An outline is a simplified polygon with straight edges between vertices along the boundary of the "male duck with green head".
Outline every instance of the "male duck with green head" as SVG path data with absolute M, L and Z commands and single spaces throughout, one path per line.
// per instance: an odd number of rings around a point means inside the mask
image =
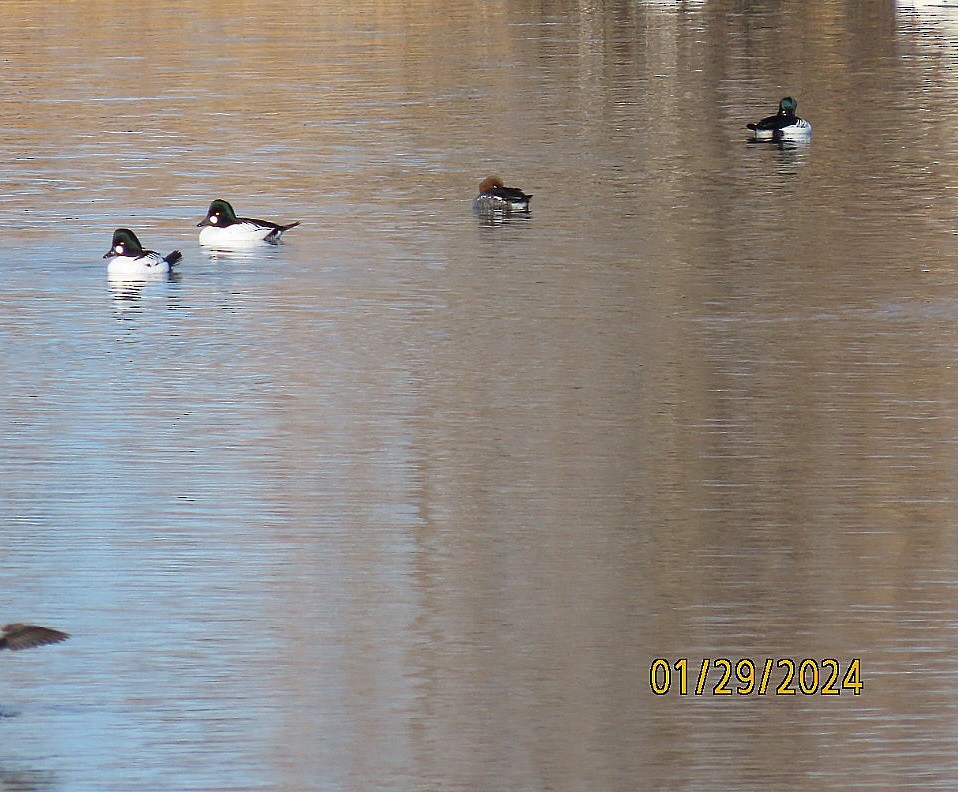
M 264 243 L 273 244 L 278 243 L 284 232 L 299 225 L 298 221 L 287 224 L 279 224 L 269 221 L 237 216 L 231 204 L 223 199 L 216 199 L 211 202 L 206 217 L 197 224 L 203 229 L 200 233 L 199 240 L 202 245 L 215 248 L 249 247 Z
M 796 115 L 798 101 L 788 96 L 780 100 L 778 111 L 775 115 L 767 117 L 756 123 L 748 123 L 746 127 L 752 131 L 752 139 L 756 141 L 779 141 L 806 142 L 810 140 L 812 135 L 812 126 L 808 121 Z

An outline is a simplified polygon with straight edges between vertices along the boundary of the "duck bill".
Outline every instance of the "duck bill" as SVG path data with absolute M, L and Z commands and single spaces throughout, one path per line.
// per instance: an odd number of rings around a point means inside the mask
M 117 256 L 119 254 L 112 248 L 102 256 L 104 257 L 102 258 L 106 259 Z
M 205 218 L 205 219 L 198 223 L 196 227 L 202 227 L 209 226 L 210 224 L 209 218 Z

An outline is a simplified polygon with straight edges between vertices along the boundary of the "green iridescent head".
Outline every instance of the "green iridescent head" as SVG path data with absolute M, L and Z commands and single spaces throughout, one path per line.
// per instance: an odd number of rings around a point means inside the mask
M 789 114 L 793 114 L 796 112 L 798 103 L 793 97 L 785 97 L 780 101 L 779 108 L 779 112 Z

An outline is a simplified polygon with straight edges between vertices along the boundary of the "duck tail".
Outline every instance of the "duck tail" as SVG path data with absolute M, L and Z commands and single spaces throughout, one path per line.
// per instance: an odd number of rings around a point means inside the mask
M 295 221 L 289 224 L 279 226 L 279 231 L 284 232 L 295 227 L 300 225 L 300 221 Z
M 757 130 L 758 126 L 754 123 L 748 123 L 747 122 L 746 127 L 751 130 Z
M 171 267 L 176 264 L 182 259 L 182 252 L 178 250 L 174 250 L 164 258 L 165 260 Z

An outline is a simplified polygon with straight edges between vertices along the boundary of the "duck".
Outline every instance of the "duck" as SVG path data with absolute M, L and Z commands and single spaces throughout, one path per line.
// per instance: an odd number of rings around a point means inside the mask
M 15 651 L 61 642 L 70 637 L 68 633 L 47 627 L 17 623 L 13 623 L 0 627 L 0 650 L 7 649 Z
M 756 141 L 783 141 L 804 142 L 810 140 L 812 135 L 812 125 L 806 120 L 796 115 L 798 103 L 794 98 L 788 96 L 781 99 L 777 114 L 769 116 L 756 123 L 747 123 L 747 128 L 753 131 L 752 139 Z
M 126 228 L 119 228 L 114 231 L 110 250 L 102 258 L 111 259 L 108 265 L 109 276 L 128 277 L 143 277 L 169 273 L 182 258 L 182 253 L 177 249 L 164 256 L 152 250 L 145 250 L 134 232 Z
M 479 193 L 473 202 L 474 211 L 481 214 L 523 212 L 529 213 L 529 204 L 533 196 L 513 187 L 505 187 L 501 179 L 496 176 L 488 176 L 479 185 Z
M 277 244 L 284 232 L 299 225 L 299 221 L 283 225 L 264 220 L 238 217 L 230 203 L 222 199 L 216 199 L 211 202 L 206 216 L 197 226 L 203 228 L 199 236 L 200 244 L 211 247 L 244 247 L 264 243 Z

